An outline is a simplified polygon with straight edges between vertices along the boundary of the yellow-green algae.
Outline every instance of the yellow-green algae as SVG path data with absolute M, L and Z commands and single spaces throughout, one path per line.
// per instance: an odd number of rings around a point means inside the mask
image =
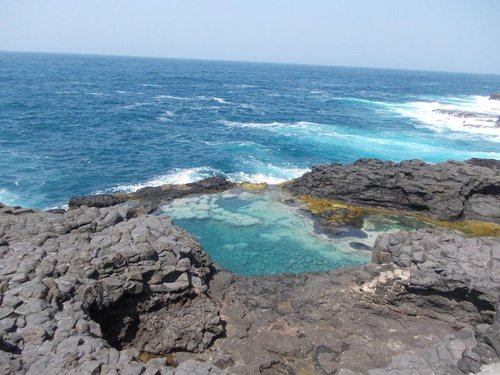
M 465 235 L 469 237 L 500 236 L 500 225 L 495 223 L 474 220 L 454 221 L 446 221 L 433 219 L 425 215 L 403 211 L 374 207 L 351 205 L 338 201 L 308 196 L 301 196 L 298 198 L 306 204 L 311 213 L 318 215 L 324 214 L 329 211 L 333 211 L 331 217 L 327 218 L 335 223 L 348 223 L 369 215 L 396 215 L 410 217 L 429 225 L 439 227 L 460 231 Z
M 268 184 L 264 182 L 260 183 L 243 182 L 236 185 L 246 190 L 263 190 L 268 188 L 269 186 Z

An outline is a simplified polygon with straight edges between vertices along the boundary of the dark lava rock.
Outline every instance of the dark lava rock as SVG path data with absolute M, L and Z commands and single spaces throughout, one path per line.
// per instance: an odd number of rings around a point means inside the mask
M 468 160 L 467 159 L 466 163 L 469 164 L 482 167 L 490 168 L 500 172 L 500 160 L 494 159 L 493 159 L 472 158 Z
M 157 202 L 175 199 L 182 197 L 188 194 L 185 190 L 181 190 L 176 188 L 172 188 L 152 187 L 145 187 L 140 189 L 133 193 L 129 194 L 130 198 L 144 201 L 148 201 Z
M 155 210 L 161 202 L 164 202 L 195 194 L 220 192 L 234 187 L 236 185 L 222 177 L 215 176 L 184 185 L 167 185 L 155 187 L 144 187 L 132 193 L 127 193 L 112 195 L 106 194 L 72 198 L 69 203 L 69 208 L 73 208 L 82 206 L 95 207 L 107 207 L 131 201 L 139 201 L 141 205 L 147 209 L 143 210 L 147 213 Z
M 415 295 L 429 295 L 435 303 L 436 300 L 449 298 L 470 302 L 475 308 L 469 311 L 474 314 L 461 318 L 474 322 L 477 311 L 487 321 L 492 322 L 496 304 L 500 296 L 500 238 L 466 238 L 457 232 L 433 229 L 422 229 L 415 231 L 402 231 L 392 234 L 383 234 L 377 238 L 372 255 L 374 263 L 389 263 L 408 271 L 405 287 Z M 442 306 L 444 313 L 453 311 Z M 461 314 L 459 310 L 454 314 Z M 466 315 L 468 310 L 464 309 Z
M 240 277 L 225 271 L 217 271 L 196 241 L 165 218 L 138 214 L 135 210 L 120 206 L 101 208 L 83 206 L 60 214 L 2 206 L 0 214 L 0 373 L 39 374 L 253 374 L 298 373 L 305 371 L 321 374 L 410 374 L 419 366 L 426 373 L 462 373 L 498 359 L 498 323 L 492 324 L 493 300 L 498 297 L 499 239 L 466 239 L 453 232 L 431 231 L 404 232 L 379 237 L 373 259 L 386 264 L 375 264 L 359 269 L 343 269 L 325 273 L 260 277 Z M 164 365 L 179 362 L 177 369 Z
M 494 93 L 490 95 L 489 99 L 492 100 L 500 100 L 500 93 Z
M 359 242 L 350 242 L 349 245 L 352 248 L 356 250 L 358 250 L 371 251 L 372 249 L 371 247 L 363 243 Z
M 358 269 L 341 269 L 323 273 L 258 277 L 243 277 L 218 269 L 196 241 L 167 218 L 141 214 L 139 210 L 123 206 L 92 207 L 85 204 L 60 214 L 0 205 L 0 374 L 233 374 L 296 374 L 300 373 L 394 375 L 423 374 L 464 374 L 499 360 L 500 238 L 466 238 L 455 232 L 429 229 L 382 235 L 377 239 L 373 252 L 374 263 Z M 343 191 L 347 200 L 397 208 L 417 209 L 435 216 L 470 217 L 474 214 L 492 218 L 480 202 L 498 215 L 498 171 L 495 163 L 476 161 L 431 165 L 418 161 L 397 163 L 363 160 L 350 166 L 337 165 L 318 167 L 293 183 L 295 191 L 314 192 L 323 197 L 335 197 Z M 159 189 L 192 192 L 218 191 L 228 185 L 217 179 L 199 183 Z M 151 200 L 164 193 L 151 192 Z M 447 198 L 450 202 L 448 210 L 444 206 Z M 166 366 L 178 362 L 177 368 Z
M 196 182 L 183 185 L 167 185 L 159 187 L 145 187 L 133 193 L 128 194 L 131 199 L 137 199 L 142 201 L 159 202 L 171 200 L 194 194 L 211 193 L 223 191 L 231 188 L 236 185 L 222 177 L 216 176 L 214 177 L 210 177 Z
M 187 184 L 189 186 L 194 188 L 198 188 L 206 190 L 219 191 L 223 191 L 231 188 L 235 186 L 235 184 L 229 181 L 222 177 L 218 176 L 214 176 L 202 180 Z
M 373 250 L 373 258 L 375 263 L 388 263 L 396 266 L 393 272 L 399 272 L 398 284 L 403 287 L 399 291 L 390 284 L 391 291 L 385 290 L 384 298 L 392 304 L 417 314 L 430 313 L 450 321 L 457 320 L 474 324 L 487 322 L 493 324 L 481 324 L 463 329 L 447 337 L 439 343 L 426 350 L 411 354 L 397 355 L 386 368 L 368 373 L 378 375 L 421 373 L 464 374 L 480 371 L 482 365 L 498 362 L 500 355 L 500 312 L 499 308 L 500 286 L 500 238 L 465 238 L 453 231 L 423 230 L 383 235 L 379 236 Z M 376 288 L 384 289 L 382 281 Z
M 436 109 L 437 110 L 433 110 L 433 112 L 449 115 L 460 118 L 473 118 L 478 117 L 481 115 L 477 113 L 464 111 L 456 110 Z
M 146 352 L 154 356 L 176 351 L 199 352 L 209 348 L 215 339 L 225 333 L 217 305 L 207 294 L 207 282 L 214 270 L 211 261 L 195 240 L 184 231 L 175 227 L 168 218 L 139 215 L 125 207 L 96 208 L 83 206 L 60 214 L 2 206 L 0 214 L 0 374 L 187 374 L 183 371 L 163 366 L 159 368 L 139 362 L 140 352 Z M 198 373 L 208 366 L 211 373 L 222 374 L 216 367 L 196 363 L 180 366 L 190 373 Z
M 47 212 L 59 214 L 63 214 L 67 211 L 65 209 L 59 208 L 55 208 L 53 209 L 49 209 L 45 211 Z
M 287 184 L 286 188 L 296 195 L 303 195 L 341 201 L 350 204 L 366 205 L 399 210 L 408 210 L 426 214 L 435 219 L 450 220 L 473 219 L 500 223 L 500 171 L 490 167 L 497 163 L 485 161 L 456 162 L 452 161 L 435 164 L 428 164 L 419 160 L 413 160 L 397 163 L 372 159 L 361 159 L 353 164 L 344 165 L 336 164 L 315 166 L 311 171 Z M 489 166 L 480 166 L 481 163 Z
M 127 200 L 126 198 L 108 194 L 103 194 L 101 195 L 95 195 L 79 197 L 72 197 L 68 204 L 69 208 L 74 208 L 82 206 L 103 208 L 104 207 L 108 207 L 123 203 Z
M 329 374 L 407 375 L 414 374 L 463 374 L 480 369 L 482 365 L 498 361 L 498 329 L 499 311 L 494 320 L 495 303 L 500 295 L 500 238 L 466 238 L 455 232 L 427 229 L 379 236 L 373 256 L 376 263 L 359 270 L 338 270 L 322 274 L 284 275 L 273 277 L 239 277 L 226 272 L 217 273 L 210 285 L 211 295 L 218 301 L 226 321 L 226 337 L 216 341 L 210 352 L 195 354 L 197 359 L 220 361 L 230 359 L 234 364 L 228 368 L 238 374 L 262 374 L 298 373 L 307 369 L 308 373 Z

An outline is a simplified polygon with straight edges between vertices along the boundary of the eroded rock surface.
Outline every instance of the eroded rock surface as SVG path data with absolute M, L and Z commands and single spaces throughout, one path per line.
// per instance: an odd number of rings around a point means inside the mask
M 212 348 L 196 357 L 203 359 L 210 359 L 238 374 L 335 374 L 341 367 L 364 374 L 370 368 L 385 366 L 392 356 L 410 350 L 426 348 L 454 331 L 450 324 L 436 319 L 402 313 L 390 305 L 373 301 L 372 293 L 362 291 L 358 271 L 370 279 L 382 271 L 380 266 L 369 275 L 365 270 L 339 270 L 326 273 L 244 278 L 222 273 L 216 275 L 210 286 L 212 296 L 220 301 L 222 316 L 227 323 L 226 338 L 217 340 Z
M 372 255 L 374 263 L 389 263 L 401 268 L 409 270 L 409 277 L 405 287 L 415 294 L 421 294 L 431 295 L 434 302 L 442 298 L 454 298 L 473 303 L 486 320 L 492 320 L 497 302 L 500 295 L 500 238 L 465 238 L 457 232 L 432 229 L 423 229 L 416 231 L 402 231 L 392 234 L 384 234 L 377 238 Z
M 341 201 L 351 204 L 367 205 L 400 210 L 408 210 L 426 214 L 433 218 L 441 220 L 453 220 L 470 219 L 500 223 L 500 173 L 497 167 L 498 163 L 484 161 L 480 163 L 476 160 L 470 163 L 450 161 L 436 164 L 427 164 L 419 160 L 413 160 L 397 163 L 372 159 L 361 159 L 353 164 L 347 165 L 336 164 L 315 166 L 312 171 L 287 184 L 287 189 L 296 194 Z
M 374 375 L 398 374 L 461 374 L 480 371 L 482 366 L 498 361 L 500 354 L 500 238 L 465 238 L 456 232 L 424 229 L 419 231 L 401 232 L 379 236 L 374 247 L 373 256 L 374 263 L 386 263 L 391 265 L 393 274 L 402 276 L 390 280 L 370 281 L 368 287 L 388 302 L 410 313 L 427 315 L 450 322 L 454 326 L 470 323 L 471 326 L 447 337 L 442 341 L 429 349 L 396 355 L 385 369 L 367 372 Z
M 500 320 L 498 300 L 500 293 L 500 238 L 466 238 L 456 232 L 426 229 L 379 236 L 373 254 L 374 264 L 362 268 L 337 270 L 325 273 L 260 277 L 242 277 L 217 269 L 194 239 L 166 218 L 146 215 L 148 208 L 118 206 L 104 207 L 115 202 L 100 197 L 95 207 L 80 206 L 63 213 L 0 206 L 0 374 L 136 374 L 140 375 L 183 374 L 357 374 L 388 375 L 477 373 L 484 366 L 497 362 L 500 354 Z M 426 184 L 417 183 L 415 171 L 405 177 L 392 175 L 390 169 L 418 170 L 418 161 L 397 164 L 366 160 L 347 167 L 366 190 L 353 189 L 349 199 L 374 204 L 372 186 L 377 180 L 383 199 L 375 203 L 397 208 L 388 191 L 393 184 L 403 207 L 421 198 L 418 207 L 431 215 L 454 215 L 463 218 L 474 212 L 487 212 L 474 205 L 479 201 L 497 204 L 498 170 L 495 162 L 443 163 L 432 167 Z M 299 188 L 323 194 L 333 191 L 331 173 L 333 165 L 304 176 Z M 447 198 L 452 199 L 449 211 L 435 211 L 430 204 L 444 205 Z M 221 185 L 216 181 L 196 185 L 215 192 Z M 426 194 L 414 193 L 423 188 Z
M 115 205 L 129 201 L 140 201 L 142 210 L 151 211 L 157 208 L 159 203 L 168 201 L 190 195 L 196 194 L 220 192 L 232 188 L 235 184 L 218 175 L 194 182 L 183 185 L 167 185 L 152 187 L 145 187 L 131 193 L 117 194 L 102 194 L 71 198 L 68 204 L 70 208 L 74 208 L 82 206 L 97 207 L 101 208 Z
M 331 374 L 409 375 L 418 374 L 465 374 L 479 371 L 482 366 L 499 360 L 500 315 L 494 316 L 500 294 L 499 264 L 500 258 L 500 238 L 465 238 L 457 232 L 427 229 L 380 236 L 374 251 L 375 264 L 356 270 L 337 270 L 330 273 L 243 278 L 223 272 L 216 275 L 210 286 L 212 296 L 221 302 L 221 314 L 227 323 L 226 338 L 217 341 L 209 351 L 198 356 L 202 359 L 209 359 L 239 374 L 294 374 L 298 373 Z
M 140 351 L 158 355 L 176 351 L 203 351 L 224 331 L 217 307 L 207 293 L 207 280 L 213 271 L 211 262 L 196 241 L 165 218 L 143 215 L 137 216 L 133 210 L 124 207 L 98 208 L 83 207 L 58 214 L 0 206 L 0 364 L 0 374 L 158 374 L 189 373 L 159 365 L 161 359 L 146 365 L 138 361 Z

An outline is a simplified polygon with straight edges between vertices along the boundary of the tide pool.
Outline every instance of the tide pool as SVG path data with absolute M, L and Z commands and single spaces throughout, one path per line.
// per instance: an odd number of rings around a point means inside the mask
M 399 220 L 388 217 L 368 217 L 360 231 L 355 231 L 356 235 L 332 238 L 316 233 L 313 219 L 301 210 L 302 205 L 285 203 L 287 196 L 277 188 L 257 191 L 233 190 L 218 194 L 196 196 L 179 199 L 161 207 L 160 214 L 170 216 L 175 224 L 185 229 L 197 239 L 213 260 L 223 267 L 241 275 L 262 275 L 328 271 L 336 268 L 360 266 L 369 262 L 371 258 L 371 249 L 378 233 L 418 227 L 414 221 L 408 221 L 406 225 Z

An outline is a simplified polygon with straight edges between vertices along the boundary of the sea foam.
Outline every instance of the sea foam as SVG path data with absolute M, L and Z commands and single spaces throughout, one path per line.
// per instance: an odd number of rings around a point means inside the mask
M 110 193 L 117 192 L 134 192 L 145 187 L 153 187 L 171 184 L 184 184 L 193 182 L 216 175 L 219 171 L 213 168 L 202 166 L 204 167 L 186 168 L 176 168 L 166 174 L 154 177 L 144 182 L 133 184 L 125 184 L 116 186 L 108 189 L 95 191 L 94 194 Z
M 168 122 L 172 121 L 172 118 L 175 117 L 175 113 L 172 111 L 164 111 L 161 115 L 157 117 L 157 121 L 158 120 L 162 122 Z
M 195 182 L 213 176 L 222 176 L 233 182 L 238 183 L 244 182 L 259 183 L 278 184 L 290 179 L 297 178 L 310 170 L 308 169 L 285 166 L 285 167 L 253 161 L 249 167 L 256 172 L 252 173 L 242 171 L 225 173 L 221 170 L 205 166 L 189 168 L 177 168 L 167 173 L 136 184 L 122 184 L 107 189 L 94 191 L 93 194 L 99 194 L 123 192 L 134 192 L 145 187 L 154 187 L 171 184 L 185 184 Z
M 491 100 L 486 96 L 469 96 L 467 97 L 443 98 L 437 101 L 416 101 L 393 106 L 393 110 L 400 115 L 411 118 L 418 121 L 418 126 L 425 127 L 437 132 L 448 132 L 465 133 L 476 137 L 487 138 L 489 141 L 500 142 L 500 130 L 497 123 L 500 116 L 500 101 L 496 100 Z
M 4 188 L 0 188 L 0 202 L 7 205 L 14 205 L 12 206 L 19 205 L 23 205 L 23 201 L 20 196 Z

